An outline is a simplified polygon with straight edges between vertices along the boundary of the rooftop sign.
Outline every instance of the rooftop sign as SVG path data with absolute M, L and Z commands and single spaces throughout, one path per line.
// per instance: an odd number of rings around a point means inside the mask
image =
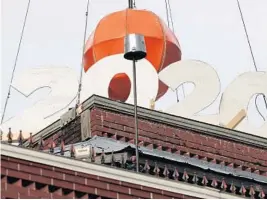
M 267 137 L 267 122 L 258 128 L 251 125 L 246 118 L 242 117 L 246 113 L 249 102 L 253 95 L 258 94 L 264 94 L 267 96 L 267 72 L 247 72 L 240 75 L 231 83 L 227 87 L 222 96 L 219 107 L 219 113 L 212 115 L 198 115 L 198 112 L 210 106 L 216 99 L 220 92 L 220 80 L 215 70 L 208 64 L 201 61 L 193 60 L 178 61 L 168 66 L 158 74 L 153 67 L 145 58 L 137 63 L 137 79 L 138 105 L 143 107 L 150 108 L 151 99 L 156 99 L 158 92 L 159 79 L 173 90 L 183 83 L 189 82 L 193 83 L 195 87 L 192 93 L 186 96 L 184 100 L 170 105 L 164 112 L 204 122 L 221 126 L 226 126 L 236 117 L 242 118 L 241 122 L 236 124 L 235 129 L 263 137 Z M 72 68 L 62 67 L 44 67 L 30 69 L 15 77 L 12 87 L 23 94 L 28 97 L 37 90 L 44 87 L 48 87 L 52 90 L 47 96 L 20 114 L 3 123 L 2 128 L 4 132 L 8 132 L 8 128 L 12 127 L 13 132 L 18 132 L 21 128 L 24 133 L 37 132 L 49 125 L 60 118 L 74 102 L 77 95 L 78 85 L 77 76 Z M 83 101 L 95 94 L 100 96 L 109 97 L 109 85 L 113 77 L 119 73 L 125 73 L 129 78 L 132 83 L 132 72 L 131 63 L 123 58 L 123 54 L 117 54 L 102 59 L 96 63 L 84 74 L 81 100 Z M 132 88 L 126 102 L 127 103 L 133 104 L 133 93 Z

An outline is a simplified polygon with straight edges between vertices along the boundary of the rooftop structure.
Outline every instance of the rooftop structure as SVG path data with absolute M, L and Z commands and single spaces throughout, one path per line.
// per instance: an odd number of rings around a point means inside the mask
M 138 108 L 139 118 L 140 173 L 135 174 L 134 129 L 133 106 L 94 95 L 82 104 L 83 112 L 75 118 L 62 118 L 44 129 L 23 144 L 23 148 L 2 143 L 2 182 L 5 187 L 2 193 L 3 197 L 14 197 L 26 195 L 25 191 L 32 191 L 30 194 L 56 198 L 62 195 L 66 198 L 70 196 L 88 198 L 158 198 L 234 198 L 245 197 L 264 198 L 267 191 L 267 152 L 266 139 L 240 132 L 195 121 L 143 108 Z M 21 187 L 18 193 L 10 193 L 10 188 Z M 99 185 L 89 185 L 92 180 L 98 180 Z M 38 189 L 46 192 L 35 193 Z M 71 175 L 78 178 L 68 179 Z
M 266 124 L 260 128 L 252 127 L 245 119 L 247 112 L 245 108 L 253 95 L 262 95 L 265 101 L 267 72 L 244 73 L 229 85 L 222 95 L 218 114 L 203 116 L 196 114 L 213 103 L 220 93 L 220 81 L 215 69 L 205 62 L 194 60 L 181 60 L 181 49 L 177 38 L 169 26 L 169 11 L 172 19 L 169 2 L 165 0 L 168 22 L 168 26 L 155 14 L 149 11 L 133 9 L 135 5 L 134 0 L 129 0 L 129 9 L 112 13 L 101 19 L 86 43 L 86 36 L 89 0 L 87 6 L 81 72 L 78 82 L 72 69 L 64 67 L 36 68 L 19 75 L 12 83 L 20 46 L 18 50 L 8 94 L 1 123 L 3 122 L 11 87 L 24 94 L 31 94 L 39 88 L 48 87 L 53 91 L 44 99 L 21 114 L 4 122 L 1 130 L 1 198 L 101 198 L 105 199 L 116 198 L 225 198 L 267 198 L 267 149 Z M 187 96 L 185 101 L 180 102 L 177 94 L 177 102 L 163 112 L 154 110 L 155 102 L 166 94 L 168 89 L 175 90 L 186 82 L 193 82 L 196 87 L 192 95 Z M 20 42 L 21 43 L 30 4 L 29 0 Z M 134 61 L 131 69 L 128 60 Z M 235 92 L 242 88 L 237 97 Z M 248 132 L 232 130 L 236 128 Z M 148 102 L 152 102 L 148 110 Z M 2 129 L 4 134 L 2 139 Z

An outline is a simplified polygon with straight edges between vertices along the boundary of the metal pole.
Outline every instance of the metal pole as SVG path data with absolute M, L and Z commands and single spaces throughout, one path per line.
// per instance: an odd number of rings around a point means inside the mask
M 139 159 L 138 142 L 138 126 L 137 109 L 137 94 L 136 77 L 136 64 L 134 59 L 133 62 L 133 81 L 134 85 L 133 83 L 134 97 L 134 110 L 135 126 L 135 138 L 136 154 L 136 172 L 139 172 Z
M 133 0 L 128 0 L 129 8 L 129 9 L 133 9 Z

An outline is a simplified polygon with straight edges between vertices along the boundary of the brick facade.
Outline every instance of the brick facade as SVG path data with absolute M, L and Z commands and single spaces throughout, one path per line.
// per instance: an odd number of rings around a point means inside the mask
M 165 151 L 205 161 L 222 165 L 235 169 L 245 171 L 247 177 L 252 173 L 267 177 L 267 149 L 264 138 L 255 137 L 239 132 L 201 123 L 174 117 L 154 111 L 140 109 L 138 122 L 139 128 L 139 145 L 147 148 Z M 98 136 L 111 138 L 130 143 L 134 143 L 135 134 L 134 127 L 134 119 L 130 106 L 114 103 L 110 100 L 98 99 L 85 104 L 84 110 L 89 117 L 81 121 L 79 116 L 74 120 L 61 128 L 60 120 L 35 136 L 33 145 L 37 148 L 37 144 L 41 137 L 43 137 L 45 149 L 49 148 L 51 141 L 55 142 L 56 146 L 60 146 L 61 141 L 64 141 L 65 145 L 72 144 L 82 141 L 81 132 L 81 128 L 88 122 L 89 137 Z M 62 169 L 50 168 L 47 170 L 35 163 L 36 167 L 43 169 L 41 172 L 37 169 L 37 173 L 30 176 L 38 179 L 33 182 L 38 182 L 42 177 L 44 184 L 48 185 L 48 192 L 52 194 L 68 197 L 91 198 L 106 197 L 115 198 L 186 198 L 188 197 L 181 194 L 176 194 L 139 185 L 135 185 L 92 175 L 90 175 L 91 179 L 97 185 L 91 186 L 89 179 L 83 179 L 84 185 L 82 186 L 79 182 L 75 182 L 75 186 L 71 181 L 67 181 L 69 176 L 74 180 L 81 180 L 81 176 L 77 173 Z M 201 179 L 200 186 L 206 184 L 202 183 L 205 178 L 209 178 L 208 185 L 210 187 L 214 187 L 220 190 L 223 180 L 227 182 L 227 192 L 245 196 L 265 198 L 266 191 L 257 183 L 251 185 L 243 184 L 244 180 L 234 177 L 238 180 L 233 187 L 237 187 L 237 192 L 232 188 L 233 180 L 228 180 L 226 176 L 218 176 L 216 181 L 212 172 L 210 177 L 208 172 L 205 174 L 199 172 L 198 175 Z M 51 191 L 49 189 L 53 183 L 58 188 L 66 188 L 62 191 L 59 189 Z M 196 170 L 191 171 L 187 170 L 191 178 L 196 174 Z M 185 172 L 178 166 L 180 175 L 183 176 Z M 18 177 L 19 173 L 13 169 L 14 177 Z M 56 175 L 52 175 L 54 171 L 61 172 Z M 87 186 L 91 189 L 87 192 L 84 190 Z M 36 169 L 33 169 L 26 173 L 33 173 Z M 212 186 L 214 179 L 217 186 Z M 3 181 L 4 179 L 9 176 L 3 176 Z M 219 180 L 220 186 L 217 185 Z
M 139 133 L 139 145 L 170 152 L 175 153 L 222 164 L 226 166 L 237 168 L 250 172 L 262 175 L 267 176 L 267 149 L 262 149 L 236 141 L 209 136 L 202 133 L 184 129 L 148 120 L 138 119 Z M 109 137 L 127 142 L 134 143 L 134 118 L 131 116 L 102 109 L 96 107 L 91 109 L 90 113 L 91 133 L 92 136 L 96 135 L 100 136 Z M 44 140 L 47 149 L 52 138 L 58 146 L 62 138 L 67 145 L 81 140 L 80 128 L 81 126 L 79 120 L 71 122 L 68 126 L 72 128 L 65 127 L 53 135 Z
M 82 173 L 46 165 L 13 158 L 4 156 L 1 156 L 1 198 L 63 198 L 122 198 L 126 199 L 135 198 L 159 198 L 163 199 L 176 198 L 196 198 L 181 194 L 165 191 L 121 181 L 102 177 L 87 173 Z
M 238 167 L 250 172 L 267 176 L 267 150 L 246 145 L 239 142 L 217 138 L 205 135 L 200 132 L 195 132 L 179 128 L 157 123 L 150 121 L 139 119 L 138 123 L 139 127 L 139 144 L 151 148 L 156 148 L 165 151 L 187 155 L 191 157 L 196 157 L 200 159 L 205 159 L 211 162 L 222 163 L 227 166 Z M 114 137 L 119 140 L 123 140 L 127 142 L 134 142 L 134 117 L 112 112 L 94 107 L 91 111 L 91 123 L 92 135 L 95 135 L 109 137 Z
M 49 137 L 44 139 L 44 145 L 45 149 L 48 149 L 51 141 L 52 139 L 55 143 L 57 147 L 58 145 L 59 147 L 61 140 L 63 140 L 65 144 L 71 144 L 76 143 L 81 141 L 81 132 L 80 117 L 77 118 L 77 119 L 71 122 L 58 131 L 56 133 Z M 36 149 L 38 145 L 36 143 L 35 145 Z

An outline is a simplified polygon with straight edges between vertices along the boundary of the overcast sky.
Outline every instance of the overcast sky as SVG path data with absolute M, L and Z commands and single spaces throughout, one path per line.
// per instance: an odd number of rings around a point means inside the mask
M 242 72 L 255 71 L 246 39 L 236 0 L 170 0 L 172 11 L 175 31 L 182 48 L 182 59 L 198 59 L 209 63 L 216 69 L 221 81 L 222 90 Z M 20 54 L 15 74 L 15 78 L 22 71 L 28 68 L 53 65 L 58 66 L 69 66 L 76 70 L 78 75 L 80 68 L 86 4 L 86 0 L 32 0 Z M 2 6 L 2 39 L 1 82 L 2 86 L 1 103 L 3 107 L 7 92 L 18 44 L 28 0 L 1 0 Z M 267 71 L 267 0 L 240 0 L 241 7 L 244 16 L 258 69 L 262 71 Z M 128 0 L 91 0 L 89 14 L 87 36 L 91 33 L 101 18 L 112 12 L 127 8 Z M 34 94 L 31 98 L 27 99 L 16 91 L 12 89 L 10 101 L 7 108 L 5 120 L 10 118 L 28 107 L 48 93 L 48 89 L 42 89 Z M 165 0 L 136 0 L 136 8 L 152 10 L 166 21 Z M 156 105 L 162 110 L 176 100 L 175 93 L 170 92 Z M 218 111 L 220 96 L 213 105 L 206 109 L 204 113 L 214 113 Z M 260 122 L 260 118 L 255 110 L 255 106 L 251 103 L 251 111 L 254 121 Z M 262 113 L 267 115 L 261 102 Z

